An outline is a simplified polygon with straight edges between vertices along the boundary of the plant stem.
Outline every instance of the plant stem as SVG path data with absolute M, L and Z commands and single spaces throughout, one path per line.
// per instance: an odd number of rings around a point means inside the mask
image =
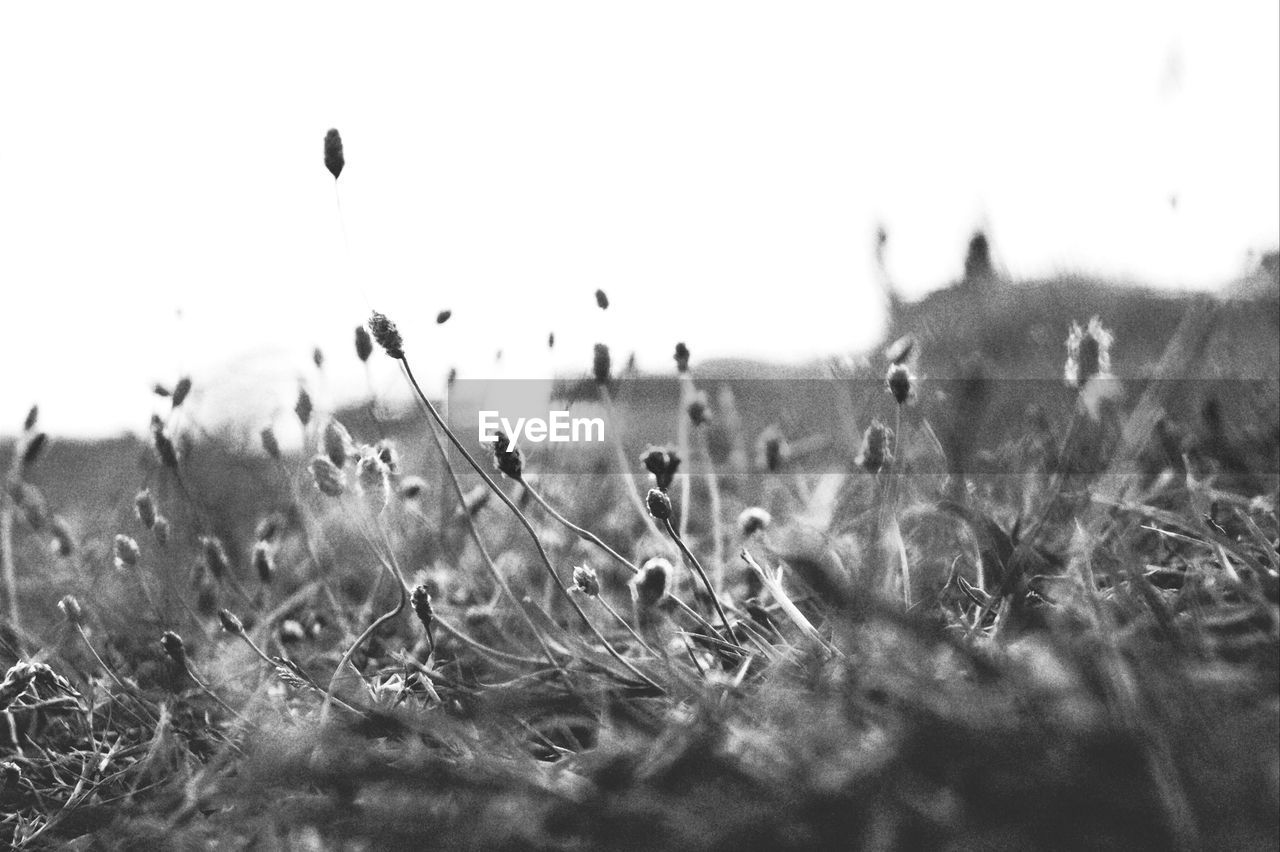
M 697 559 L 686 545 L 668 518 L 663 521 L 669 536 L 674 540 L 687 562 L 694 570 L 703 584 L 725 629 L 726 637 L 733 645 L 741 650 L 741 647 L 733 633 L 724 610 L 708 577 Z

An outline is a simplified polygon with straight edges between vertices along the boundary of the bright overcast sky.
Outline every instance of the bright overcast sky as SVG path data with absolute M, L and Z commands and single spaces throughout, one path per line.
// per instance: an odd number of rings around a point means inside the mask
M 324 347 L 338 385 L 360 376 L 350 350 L 351 331 L 373 304 L 401 323 L 422 372 L 488 376 L 501 347 L 504 375 L 542 375 L 550 368 L 544 340 L 555 330 L 557 366 L 588 368 L 592 343 L 603 339 L 652 369 L 668 369 L 673 342 L 687 339 L 696 358 L 734 353 L 792 360 L 866 345 L 881 323 L 870 248 L 877 221 L 888 226 L 890 270 L 908 293 L 920 294 L 954 277 L 973 228 L 988 228 L 999 264 L 1018 277 L 1078 269 L 1168 286 L 1213 287 L 1241 273 L 1249 253 L 1280 241 L 1280 5 L 1273 0 L 1233 3 L 639 3 L 593 3 L 237 4 L 4 3 L 0 17 L 0 433 L 18 426 L 29 403 L 40 400 L 50 432 L 79 435 L 146 426 L 150 383 L 192 373 L 208 407 L 249 399 L 262 409 L 288 403 L 314 344 Z M 338 184 L 346 240 L 321 150 L 328 127 L 342 130 L 348 165 Z M 603 286 L 614 306 L 601 315 L 590 294 Z M 455 311 L 446 327 L 433 325 L 440 308 Z

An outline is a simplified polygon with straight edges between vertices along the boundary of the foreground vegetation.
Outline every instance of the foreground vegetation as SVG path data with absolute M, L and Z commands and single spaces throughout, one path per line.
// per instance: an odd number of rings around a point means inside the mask
M 616 371 L 603 344 L 581 386 L 609 416 L 619 442 L 566 476 L 544 457 L 482 446 L 452 433 L 413 375 L 413 346 L 379 313 L 356 333 L 356 357 L 401 369 L 422 413 L 389 418 L 365 404 L 338 414 L 315 410 L 304 385 L 288 428 L 301 431 L 303 453 L 281 450 L 281 424 L 257 425 L 248 448 L 206 433 L 190 409 L 191 381 L 156 389 L 167 400 L 145 446 L 49 447 L 34 408 L 12 452 L 0 517 L 5 589 L 0 694 L 0 832 L 15 848 L 86 848 L 813 849 L 1249 849 L 1275 846 L 1280 785 L 1280 577 L 1276 363 L 1219 362 L 1219 375 L 1262 376 L 1247 383 L 1203 376 L 1223 314 L 1200 307 L 1158 345 L 1124 365 L 1100 320 L 1010 357 L 1015 332 L 972 311 L 966 326 L 938 331 L 904 308 L 896 341 L 868 364 L 834 364 L 820 391 L 837 413 L 835 431 L 815 440 L 797 425 L 795 399 L 704 380 L 684 343 L 662 394 Z M 1009 381 L 1009 359 L 1052 365 L 1053 382 Z M 326 141 L 326 165 L 340 174 L 341 143 Z M 658 442 L 643 452 L 621 442 L 623 432 Z

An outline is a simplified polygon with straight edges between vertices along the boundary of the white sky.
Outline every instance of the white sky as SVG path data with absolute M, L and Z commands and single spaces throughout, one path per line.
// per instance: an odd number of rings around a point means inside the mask
M 974 226 L 989 228 L 998 260 L 1015 276 L 1077 269 L 1179 287 L 1214 287 L 1244 270 L 1248 252 L 1280 242 L 1280 3 L 1008 3 L 642 3 L 596 3 L 470 3 L 361 6 L 264 4 L 3 4 L 0 27 L 0 433 L 15 429 L 33 400 L 54 434 L 86 435 L 146 426 L 151 382 L 193 373 L 203 406 L 287 407 L 315 343 L 328 353 L 332 387 L 362 378 L 350 350 L 351 331 L 373 304 L 400 322 L 421 372 L 490 376 L 498 347 L 507 377 L 547 373 L 546 333 L 557 332 L 557 366 L 587 369 L 596 339 L 654 369 L 669 369 L 671 345 L 684 338 L 698 357 L 741 354 L 793 360 L 863 345 L 879 330 L 871 247 L 876 222 L 888 225 L 891 269 L 907 293 L 919 294 L 955 276 Z M 339 225 L 333 181 L 322 165 L 322 137 L 331 125 L 342 130 L 348 161 L 339 185 L 347 241 Z M 603 286 L 614 306 L 601 315 L 591 295 Z M 376 382 L 391 388 L 397 377 L 380 362 Z M 447 306 L 455 318 L 438 329 L 433 316 Z

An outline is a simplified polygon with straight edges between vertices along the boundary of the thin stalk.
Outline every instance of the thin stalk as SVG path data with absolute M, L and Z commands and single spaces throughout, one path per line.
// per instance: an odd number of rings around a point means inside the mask
M 663 522 L 668 533 L 677 545 L 686 561 L 693 569 L 703 584 L 725 629 L 727 639 L 741 651 L 741 647 L 733 633 L 728 621 L 727 616 L 711 583 L 700 563 L 686 545 L 669 519 L 665 519 Z
M 546 501 L 543 497 L 523 476 L 520 481 L 528 493 L 544 510 L 565 527 L 583 539 L 595 545 L 604 551 L 613 559 L 629 569 L 633 573 L 639 573 L 639 569 L 632 563 L 623 557 L 606 544 L 593 533 L 571 522 Z
M 713 540 L 713 568 L 715 585 L 719 589 L 723 588 L 725 563 L 724 542 L 722 523 L 723 506 L 718 480 L 713 464 L 705 430 L 699 428 L 697 432 L 698 444 L 704 463 L 707 467 L 705 476 L 709 493 L 711 520 L 711 529 Z
M 693 381 L 687 372 L 680 372 L 679 377 L 680 395 L 677 414 L 677 443 L 679 456 L 691 465 L 690 430 L 690 422 L 688 414 L 688 407 L 694 395 Z M 687 471 L 681 475 L 681 488 L 679 532 L 682 538 L 687 537 L 691 500 L 691 473 Z
M 608 653 L 632 673 L 648 685 L 661 692 L 666 692 L 616 651 L 590 620 L 566 587 L 554 569 L 539 536 L 528 519 L 514 502 L 494 481 L 453 433 L 419 385 L 406 358 L 400 357 L 401 365 L 414 391 L 426 407 L 430 416 L 458 451 L 462 453 L 473 469 L 516 517 L 529 535 L 548 573 L 588 630 L 602 643 Z

